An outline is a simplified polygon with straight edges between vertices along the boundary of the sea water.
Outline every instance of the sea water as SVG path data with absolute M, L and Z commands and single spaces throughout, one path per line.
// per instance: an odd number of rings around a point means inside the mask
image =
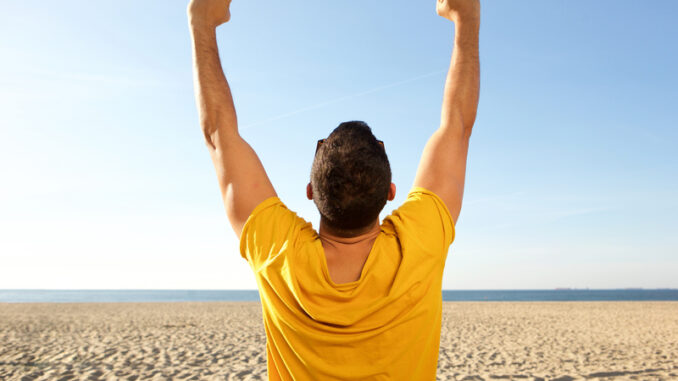
M 255 290 L 0 290 L 0 303 L 49 303 L 56 302 L 79 303 L 102 302 L 204 302 L 217 301 L 240 302 L 244 301 L 259 302 L 259 293 Z M 678 289 L 567 289 L 563 290 L 442 290 L 443 301 L 504 301 L 508 302 L 523 301 L 678 301 Z

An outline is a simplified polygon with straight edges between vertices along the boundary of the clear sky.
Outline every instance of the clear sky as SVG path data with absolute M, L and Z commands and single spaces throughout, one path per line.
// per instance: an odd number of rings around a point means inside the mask
M 256 285 L 225 215 L 212 165 L 199 128 L 193 95 L 189 37 L 183 1 L 64 1 L 8 0 L 0 8 L 0 288 L 59 288 L 254 289 Z M 472 135 L 465 200 L 445 270 L 444 289 L 678 287 L 678 24 L 678 1 L 483 1 L 481 36 L 481 95 L 477 122 Z M 315 1 L 257 2 L 233 0 L 232 21 L 217 30 L 222 59 L 235 98 L 242 134 L 257 151 L 282 201 L 317 226 L 318 213 L 305 195 L 316 139 L 324 137 L 343 120 L 365 120 L 386 144 L 399 194 L 385 209 L 382 217 L 398 206 L 411 186 L 422 147 L 438 125 L 443 84 L 453 41 L 453 25 L 435 14 L 435 1 L 383 2 L 336 2 Z

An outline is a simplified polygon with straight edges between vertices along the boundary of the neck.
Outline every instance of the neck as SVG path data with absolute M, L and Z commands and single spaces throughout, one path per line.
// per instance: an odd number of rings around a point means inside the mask
M 319 229 L 319 235 L 322 240 L 329 243 L 336 244 L 348 245 L 361 243 L 367 240 L 373 240 L 380 233 L 381 229 L 378 219 L 372 224 L 365 228 L 349 232 L 346 231 L 338 232 L 329 227 L 321 218 Z

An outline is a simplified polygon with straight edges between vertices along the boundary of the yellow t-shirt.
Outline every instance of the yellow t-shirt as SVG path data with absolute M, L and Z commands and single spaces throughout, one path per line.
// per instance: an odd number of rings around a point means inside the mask
M 454 238 L 454 227 L 449 211 L 441 199 L 430 190 L 414 187 L 401 207 L 385 218 L 358 281 L 336 285 L 330 278 L 322 245 L 317 233 L 310 224 L 290 210 L 276 197 L 269 198 L 255 208 L 243 228 L 240 245 L 241 255 L 247 259 L 255 274 L 261 298 L 267 341 L 268 380 L 436 380 L 442 305 L 442 276 L 448 249 Z

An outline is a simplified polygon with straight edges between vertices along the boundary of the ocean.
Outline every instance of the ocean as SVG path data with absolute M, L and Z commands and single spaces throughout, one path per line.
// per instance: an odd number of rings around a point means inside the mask
M 0 303 L 69 303 L 116 302 L 175 302 L 248 301 L 259 302 L 259 296 L 257 290 L 0 290 Z M 678 289 L 559 289 L 555 290 L 442 290 L 443 301 L 504 301 L 508 302 L 523 301 L 678 301 Z

